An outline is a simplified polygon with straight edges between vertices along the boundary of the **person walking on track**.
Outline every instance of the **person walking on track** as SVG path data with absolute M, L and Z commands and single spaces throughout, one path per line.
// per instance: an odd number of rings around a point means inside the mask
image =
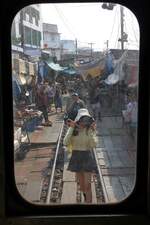
M 38 110 L 40 110 L 43 114 L 43 115 L 45 122 L 43 125 L 46 126 L 52 126 L 52 122 L 49 120 L 48 115 L 48 97 L 46 91 L 45 93 L 46 86 L 45 84 L 41 84 L 37 89 L 36 99 L 36 103 Z
M 98 120 L 100 121 L 102 120 L 101 115 L 101 102 L 100 91 L 99 87 L 94 87 L 96 88 L 92 90 L 90 94 L 90 103 L 92 111 L 92 114 L 95 120 L 98 121 Z
M 54 101 L 56 112 L 57 114 L 58 112 L 58 108 L 61 109 L 61 113 L 63 111 L 62 106 L 62 95 L 61 90 L 59 86 L 56 86 L 56 89 L 54 97 Z
M 64 138 L 64 145 L 67 146 L 72 146 L 72 152 L 68 167 L 68 170 L 76 173 L 76 178 L 84 197 L 86 203 L 91 203 L 92 201 L 92 196 L 91 183 L 92 173 L 96 171 L 96 162 L 94 157 L 93 148 L 95 148 L 97 143 L 95 122 L 94 120 L 89 113 L 87 109 L 83 108 L 84 109 L 79 109 L 78 113 L 74 121 L 69 119 L 68 124 L 69 128 Z
M 67 117 L 72 120 L 75 120 L 76 117 L 79 109 L 84 108 L 86 108 L 84 101 L 80 99 L 78 93 L 72 93 L 72 103 L 68 106 L 67 111 Z

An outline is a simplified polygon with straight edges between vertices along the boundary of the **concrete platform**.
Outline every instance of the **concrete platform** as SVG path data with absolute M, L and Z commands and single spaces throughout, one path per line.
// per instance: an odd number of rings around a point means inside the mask
M 96 149 L 99 165 L 102 174 L 103 180 L 104 185 L 107 193 L 108 201 L 107 203 L 112 203 L 121 201 L 128 197 L 132 191 L 134 187 L 135 182 L 136 162 L 136 144 L 134 140 L 130 137 L 122 125 L 122 120 L 118 116 L 117 118 L 111 117 L 104 117 L 97 127 L 98 139 L 98 143 Z
M 49 119 L 53 122 L 52 127 L 48 126 L 43 126 L 39 129 L 38 129 L 31 133 L 29 133 L 29 138 L 31 143 L 39 143 L 48 144 L 46 143 L 52 144 L 57 142 L 59 135 L 63 122 L 62 114 L 61 113 L 59 114 L 55 114 L 51 116 L 49 116 Z

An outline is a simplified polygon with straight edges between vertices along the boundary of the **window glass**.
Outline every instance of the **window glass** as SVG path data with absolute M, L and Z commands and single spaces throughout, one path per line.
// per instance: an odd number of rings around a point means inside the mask
M 24 29 L 24 43 L 26 44 L 30 44 L 31 46 L 32 40 L 32 33 L 31 28 L 24 26 L 23 31 Z
M 15 178 L 17 188 L 24 199 L 35 204 L 108 204 L 121 202 L 131 195 L 135 185 L 136 175 L 137 138 L 138 116 L 138 82 L 139 60 L 139 26 L 136 18 L 130 10 L 122 5 L 109 3 L 65 3 L 61 4 L 41 4 L 30 5 L 22 9 L 13 20 L 11 37 L 12 41 L 12 76 L 14 120 L 14 144 Z

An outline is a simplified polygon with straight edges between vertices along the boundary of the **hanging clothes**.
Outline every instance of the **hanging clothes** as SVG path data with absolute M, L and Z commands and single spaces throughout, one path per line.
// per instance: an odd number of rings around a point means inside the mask
M 21 94 L 21 88 L 19 84 L 19 82 L 16 77 L 17 76 L 13 75 L 12 83 L 13 89 L 13 95 L 16 101 L 17 100 L 20 98 Z
M 19 59 L 19 73 L 22 74 L 26 74 L 27 70 L 26 72 L 26 68 L 25 61 L 21 59 Z
M 40 83 L 44 81 L 44 62 L 42 61 L 41 60 L 38 64 L 38 83 Z
M 35 74 L 34 63 L 30 63 L 29 61 L 29 74 L 34 76 Z
M 125 73 L 123 69 L 123 65 L 124 65 L 127 54 L 127 51 L 125 51 L 120 58 L 120 59 L 115 61 L 115 65 L 113 73 L 108 76 L 106 80 L 105 78 L 105 83 L 111 85 L 115 84 L 119 81 L 124 80 L 125 76 Z
M 106 61 L 105 68 L 106 71 L 105 71 L 107 74 L 108 75 L 113 73 L 114 69 L 114 62 L 112 61 L 114 61 L 113 57 L 111 53 L 108 53 L 106 57 Z

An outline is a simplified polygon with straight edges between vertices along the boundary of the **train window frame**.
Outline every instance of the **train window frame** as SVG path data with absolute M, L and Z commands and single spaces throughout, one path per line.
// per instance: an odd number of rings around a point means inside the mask
M 121 4 L 130 9 L 137 17 L 140 27 L 141 38 L 140 41 L 140 51 L 139 74 L 139 95 L 138 126 L 137 155 L 136 182 L 134 190 L 130 196 L 122 202 L 109 205 L 67 205 L 53 206 L 49 205 L 45 206 L 41 205 L 35 205 L 24 200 L 18 192 L 16 188 L 14 170 L 13 151 L 11 151 L 13 144 L 13 105 L 12 101 L 11 64 L 11 24 L 17 12 L 21 10 L 24 7 L 31 4 L 42 3 L 42 1 L 29 1 L 25 0 L 17 4 L 17 0 L 10 2 L 6 1 L 1 3 L 3 10 L 1 13 L 1 29 L 4 25 L 4 21 L 7 22 L 6 31 L 0 38 L 0 53 L 1 59 L 0 68 L 1 74 L 7 74 L 11 76 L 0 76 L 0 101 L 2 112 L 0 116 L 1 132 L 2 134 L 0 138 L 1 147 L 0 158 L 1 162 L 0 169 L 1 173 L 0 178 L 2 182 L 0 198 L 2 206 L 1 216 L 7 218 L 15 217 L 18 218 L 35 217 L 37 224 L 40 222 L 39 215 L 45 217 L 45 222 L 48 217 L 54 222 L 56 221 L 67 224 L 71 218 L 74 224 L 79 222 L 86 221 L 90 224 L 97 223 L 100 221 L 106 224 L 116 222 L 119 217 L 120 223 L 124 220 L 124 224 L 128 224 L 130 220 L 125 216 L 129 215 L 132 221 L 139 217 L 138 223 L 144 220 L 148 225 L 147 215 L 150 213 L 150 198 L 148 186 L 150 190 L 150 178 L 149 176 L 150 172 L 149 157 L 150 153 L 148 148 L 149 144 L 148 138 L 149 134 L 148 114 L 149 104 L 148 100 L 149 89 L 148 91 L 149 80 L 148 76 L 143 78 L 142 74 L 147 74 L 146 64 L 148 68 L 148 48 L 146 48 L 146 44 L 148 44 L 148 20 L 145 22 L 146 18 L 148 19 L 148 9 L 146 0 L 138 1 L 134 4 L 127 1 L 123 1 L 115 0 L 115 3 Z M 6 97 L 11 105 L 8 109 L 7 101 L 5 102 Z M 49 1 L 47 0 L 46 3 L 53 3 L 53 1 Z M 145 118 L 147 119 L 147 123 L 145 123 Z M 66 0 L 64 3 L 70 2 Z M 101 2 L 109 2 L 104 0 Z M 89 1 L 81 1 L 85 3 Z M 59 0 L 58 3 L 63 1 Z M 141 6 L 141 1 L 143 5 Z M 143 153 L 143 148 L 145 152 Z

